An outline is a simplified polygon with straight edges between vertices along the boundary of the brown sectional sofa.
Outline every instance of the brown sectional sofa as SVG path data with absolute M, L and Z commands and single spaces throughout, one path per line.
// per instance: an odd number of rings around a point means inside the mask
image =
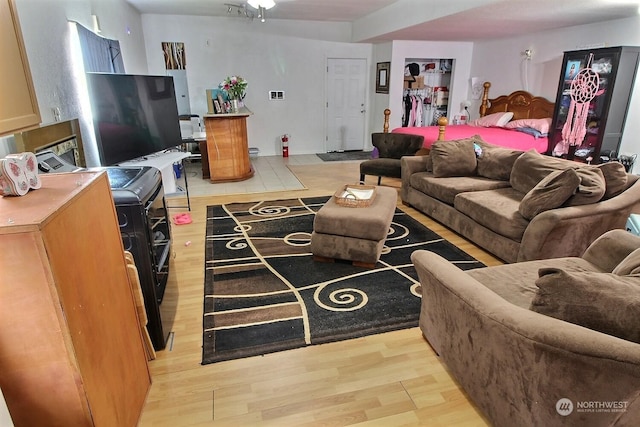
M 608 230 L 623 228 L 635 204 L 640 202 L 640 183 L 637 176 L 626 173 L 622 165 L 615 162 L 594 166 L 542 155 L 532 151 L 523 152 L 490 145 L 477 136 L 463 140 L 435 142 L 428 156 L 406 156 L 401 159 L 402 171 L 401 198 L 404 204 L 410 205 L 462 235 L 506 262 L 513 262 L 581 255 L 594 240 Z
M 411 255 L 422 286 L 422 304 L 419 324 L 423 334 L 454 377 L 495 427 L 528 426 L 637 426 L 640 419 L 640 327 L 637 321 L 640 311 L 640 238 L 623 230 L 611 230 L 596 240 L 581 257 L 566 257 L 509 264 L 464 271 L 431 251 L 416 251 Z

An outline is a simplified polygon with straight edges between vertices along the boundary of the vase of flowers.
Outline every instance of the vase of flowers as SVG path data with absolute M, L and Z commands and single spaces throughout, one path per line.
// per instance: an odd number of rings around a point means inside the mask
M 239 104 L 245 96 L 246 94 L 247 81 L 239 76 L 232 76 L 228 77 L 220 83 L 219 88 L 226 92 L 231 102 L 233 110 L 237 112 L 239 107 Z

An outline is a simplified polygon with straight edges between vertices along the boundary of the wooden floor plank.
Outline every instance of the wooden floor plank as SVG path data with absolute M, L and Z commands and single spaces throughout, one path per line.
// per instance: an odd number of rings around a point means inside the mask
M 332 195 L 340 185 L 357 182 L 359 162 L 329 162 L 318 165 L 289 166 L 308 189 L 270 193 L 191 197 L 192 224 L 172 226 L 173 248 L 169 290 L 164 298 L 177 304 L 172 350 L 159 351 L 156 360 L 150 362 L 153 382 L 139 425 L 143 427 L 256 426 L 344 426 L 356 424 L 366 426 L 458 426 L 486 426 L 486 421 L 452 379 L 418 329 L 414 328 L 238 360 L 201 365 L 203 291 L 204 273 L 204 240 L 207 206 L 216 204 Z M 401 209 L 487 265 L 499 265 L 500 261 L 413 209 L 398 202 Z M 400 180 L 383 177 L 382 184 L 400 189 Z

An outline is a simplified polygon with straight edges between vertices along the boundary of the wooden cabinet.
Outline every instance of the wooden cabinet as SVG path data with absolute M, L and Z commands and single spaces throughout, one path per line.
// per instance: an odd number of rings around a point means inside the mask
M 640 53 L 640 47 L 614 47 L 608 48 L 568 51 L 564 53 L 553 118 L 549 138 L 549 146 L 554 155 L 562 155 L 582 161 L 596 163 L 607 160 L 612 153 L 618 154 L 623 131 L 635 78 L 638 68 Z M 599 76 L 599 87 L 593 98 L 589 101 L 586 122 L 586 134 L 580 142 L 570 147 L 563 143 L 562 131 L 571 111 L 572 82 L 579 71 L 590 66 Z
M 237 181 L 247 179 L 253 176 L 254 172 L 250 160 L 249 155 L 246 122 L 247 117 L 253 114 L 244 106 L 238 113 L 224 114 L 204 114 L 205 125 L 207 138 L 206 153 L 202 152 L 202 156 L 207 156 L 209 169 L 209 179 L 214 182 Z
M 15 426 L 135 426 L 138 421 L 151 381 L 133 297 L 128 280 L 122 243 L 106 171 L 42 175 L 42 187 L 21 197 L 0 197 L 0 342 L 0 385 Z
M 41 121 L 40 114 L 21 32 L 14 0 L 0 0 L 0 77 L 0 127 L 0 135 L 9 134 L 38 125 Z

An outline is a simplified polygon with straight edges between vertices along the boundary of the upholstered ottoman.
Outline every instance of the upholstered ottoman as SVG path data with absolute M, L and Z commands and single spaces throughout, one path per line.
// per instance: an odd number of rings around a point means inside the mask
M 397 200 L 397 189 L 389 187 L 376 187 L 376 195 L 371 205 L 364 207 L 347 207 L 337 204 L 333 196 L 317 213 L 314 220 L 314 228 L 311 238 L 311 251 L 316 261 L 332 261 L 336 259 L 349 260 L 355 265 L 373 268 L 379 259 L 395 211 Z

